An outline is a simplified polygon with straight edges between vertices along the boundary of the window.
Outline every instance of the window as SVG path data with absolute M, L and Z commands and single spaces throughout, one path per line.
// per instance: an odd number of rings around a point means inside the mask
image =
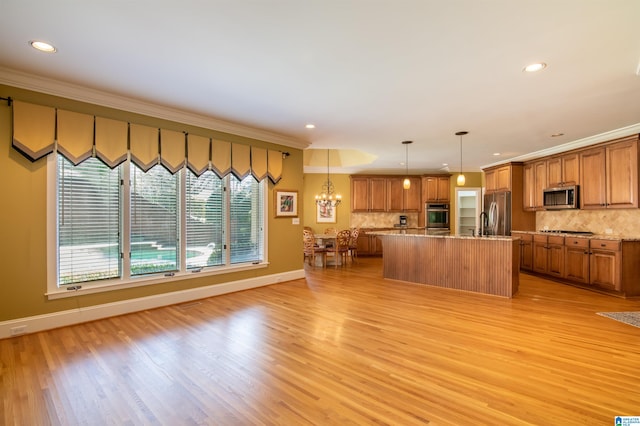
M 162 167 L 156 166 L 145 173 L 135 165 L 131 165 L 130 204 L 130 272 L 132 276 L 163 272 L 176 272 L 178 268 L 178 255 L 179 251 L 178 242 L 178 176 L 170 173 Z
M 213 172 L 209 171 L 198 177 L 187 169 L 186 196 L 186 256 L 187 268 L 191 269 L 224 264 L 225 258 L 223 237 L 225 226 L 223 211 L 223 180 L 217 177 Z
M 262 261 L 263 253 L 263 212 L 261 208 L 263 194 L 255 180 L 250 176 L 241 181 L 231 175 L 230 184 L 230 210 L 231 214 L 230 225 L 230 252 L 231 263 Z
M 196 272 L 217 272 L 244 264 L 250 265 L 263 262 L 265 256 L 264 219 L 266 182 L 257 182 L 251 175 L 241 181 L 231 175 L 221 178 L 209 171 L 198 177 L 186 168 L 173 175 L 159 164 L 146 172 L 130 162 L 126 162 L 112 170 L 94 157 L 76 166 L 58 154 L 51 163 L 55 165 L 56 224 L 56 246 L 51 248 L 56 251 L 56 283 L 49 286 L 50 293 L 59 287 L 76 283 L 97 284 L 122 284 L 152 278 L 169 279 L 173 276 Z
M 120 248 L 120 214 L 121 210 L 120 193 L 120 173 L 119 168 L 112 170 L 95 158 L 91 158 L 76 166 L 59 154 L 58 159 L 57 227 L 58 231 L 57 243 L 58 247 L 58 284 L 68 284 L 119 277 L 121 275 Z

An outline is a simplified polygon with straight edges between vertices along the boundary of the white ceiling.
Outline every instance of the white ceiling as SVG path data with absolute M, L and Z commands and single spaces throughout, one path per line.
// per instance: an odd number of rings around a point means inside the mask
M 640 0 L 190 0 L 174 1 L 2 0 L 0 7 L 0 83 L 16 83 L 15 74 L 43 78 L 62 95 L 72 86 L 75 93 L 105 93 L 211 119 L 212 128 L 225 121 L 267 132 L 275 140 L 299 147 L 361 150 L 376 157 L 373 163 L 332 169 L 345 172 L 402 172 L 406 152 L 401 140 L 414 140 L 409 149 L 409 168 L 412 173 L 440 170 L 446 162 L 456 173 L 460 167 L 459 138 L 453 134 L 463 129 L 470 132 L 463 139 L 463 169 L 472 170 L 511 158 L 525 158 L 534 151 L 553 152 L 556 145 L 574 146 L 640 130 Z M 53 55 L 37 52 L 27 44 L 35 38 L 53 43 L 59 51 Z M 540 60 L 549 66 L 534 75 L 522 72 L 523 66 Z M 323 171 L 327 168 L 305 167 L 305 172 Z M 313 131 L 304 128 L 309 121 L 317 126 Z M 560 132 L 565 136 L 550 138 L 551 134 Z

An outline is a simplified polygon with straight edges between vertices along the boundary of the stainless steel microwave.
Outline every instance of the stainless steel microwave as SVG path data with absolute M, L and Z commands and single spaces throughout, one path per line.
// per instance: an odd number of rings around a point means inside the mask
M 547 209 L 572 209 L 579 208 L 579 187 L 577 186 L 570 186 L 555 188 L 548 188 L 543 190 L 543 206 Z

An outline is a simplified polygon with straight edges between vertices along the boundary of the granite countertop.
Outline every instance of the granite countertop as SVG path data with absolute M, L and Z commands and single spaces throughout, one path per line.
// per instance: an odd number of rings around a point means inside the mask
M 555 235 L 559 236 L 580 238 L 591 239 L 600 239 L 616 241 L 640 241 L 640 236 L 634 235 L 610 234 L 581 234 L 565 233 L 555 232 L 533 231 L 525 231 L 513 230 L 512 233 L 515 232 L 524 234 L 541 235 Z
M 395 236 L 395 235 L 407 237 L 419 237 L 438 238 L 461 239 L 486 240 L 507 240 L 518 239 L 518 237 L 506 236 L 481 236 L 483 237 L 466 235 L 446 234 L 442 234 L 442 231 L 428 231 L 418 228 L 416 229 L 409 229 L 380 231 L 368 232 L 369 235 L 388 236 Z

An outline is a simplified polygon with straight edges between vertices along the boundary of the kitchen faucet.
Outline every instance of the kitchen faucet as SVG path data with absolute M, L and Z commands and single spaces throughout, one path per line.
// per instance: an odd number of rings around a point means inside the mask
M 482 236 L 485 234 L 485 226 L 488 225 L 488 217 L 487 213 L 483 211 L 484 212 L 481 212 L 479 217 L 480 221 L 480 224 L 479 235 Z

